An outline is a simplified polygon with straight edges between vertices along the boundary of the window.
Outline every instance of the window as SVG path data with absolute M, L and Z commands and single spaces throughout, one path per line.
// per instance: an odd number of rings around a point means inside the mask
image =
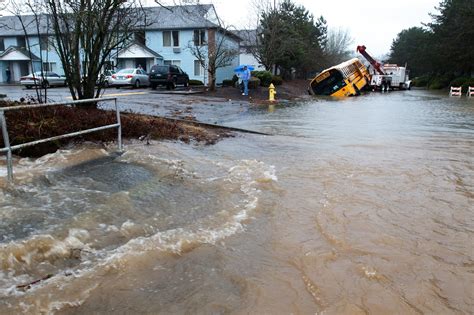
M 181 66 L 181 60 L 164 60 L 164 65 L 172 65 Z
M 24 48 L 26 48 L 26 41 L 25 36 L 17 36 L 16 40 L 17 42 L 17 46 Z
M 135 40 L 136 42 L 141 44 L 146 45 L 146 38 L 145 31 L 143 30 L 139 30 L 141 31 L 136 31 L 134 34 Z
M 199 60 L 195 60 L 194 63 L 194 76 L 199 76 L 203 75 L 204 70 Z
M 0 38 L 0 51 L 4 51 L 5 50 L 4 39 L 5 38 Z
M 164 31 L 163 34 L 163 46 L 166 47 L 179 47 L 179 31 Z
M 56 71 L 56 63 L 54 62 L 43 62 L 43 71 L 52 72 Z
M 44 35 L 40 36 L 40 49 L 43 50 L 49 50 L 49 41 L 48 36 L 42 36 Z
M 194 45 L 197 46 L 202 46 L 206 44 L 206 39 L 205 41 L 206 35 L 206 31 L 204 30 L 194 30 L 194 37 L 193 35 Z

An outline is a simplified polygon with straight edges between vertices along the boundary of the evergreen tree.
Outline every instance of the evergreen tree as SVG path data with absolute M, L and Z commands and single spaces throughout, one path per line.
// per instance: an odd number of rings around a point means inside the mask
M 443 0 L 438 7 L 439 14 L 431 14 L 433 22 L 428 25 L 434 34 L 434 48 L 438 57 L 436 61 L 437 65 L 440 70 L 445 72 L 454 71 L 471 74 L 474 69 L 474 0 Z
M 325 42 L 327 29 L 325 20 L 321 17 L 317 20 L 302 6 L 297 6 L 290 0 L 283 0 L 278 7 L 262 13 L 260 23 L 261 24 L 258 41 L 258 58 L 267 69 L 271 69 L 272 67 L 279 68 L 285 77 L 289 77 L 294 70 L 302 76 L 321 67 L 324 55 L 322 48 Z
M 412 27 L 399 33 L 392 43 L 389 60 L 390 63 L 394 63 L 399 65 L 403 65 L 407 64 L 412 76 L 419 76 L 433 71 L 434 67 L 434 63 L 433 60 L 437 58 L 432 49 L 433 43 L 433 33 L 421 27 Z

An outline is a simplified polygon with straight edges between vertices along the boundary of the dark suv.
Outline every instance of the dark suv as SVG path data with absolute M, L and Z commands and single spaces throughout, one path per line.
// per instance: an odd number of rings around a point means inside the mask
M 159 85 L 163 85 L 170 89 L 174 89 L 179 84 L 183 84 L 186 88 L 189 84 L 189 76 L 179 67 L 175 65 L 155 65 L 150 69 L 149 76 L 150 85 L 154 90 Z

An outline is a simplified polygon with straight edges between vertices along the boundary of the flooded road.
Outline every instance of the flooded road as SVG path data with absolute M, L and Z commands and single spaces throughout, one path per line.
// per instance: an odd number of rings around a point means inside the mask
M 208 147 L 157 141 L 148 146 L 138 142 L 127 143 L 125 154 L 117 155 L 110 149 L 89 145 L 63 150 L 37 160 L 18 159 L 14 168 L 17 186 L 7 188 L 2 180 L 0 196 L 0 313 L 109 314 L 375 314 L 470 314 L 474 308 L 474 100 L 453 98 L 424 91 L 408 91 L 385 94 L 372 94 L 344 100 L 320 99 L 271 107 L 255 107 L 224 117 L 208 116 L 208 122 L 219 121 L 226 125 L 275 134 L 271 136 L 241 134 Z

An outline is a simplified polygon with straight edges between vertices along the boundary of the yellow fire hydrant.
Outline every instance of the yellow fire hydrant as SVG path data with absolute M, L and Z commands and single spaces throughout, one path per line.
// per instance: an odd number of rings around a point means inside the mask
M 275 96 L 277 93 L 274 85 L 272 84 L 271 83 L 268 89 L 269 91 L 269 101 L 275 101 Z

